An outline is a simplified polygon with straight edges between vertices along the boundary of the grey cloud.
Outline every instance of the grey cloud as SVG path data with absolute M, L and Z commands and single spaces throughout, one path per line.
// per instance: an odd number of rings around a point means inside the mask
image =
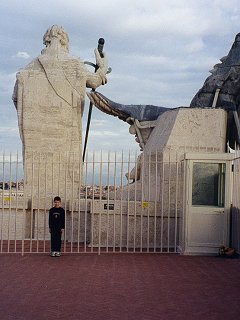
M 31 56 L 27 53 L 28 52 L 21 51 L 17 52 L 17 54 L 15 56 L 15 57 L 23 59 L 29 59 L 30 57 Z

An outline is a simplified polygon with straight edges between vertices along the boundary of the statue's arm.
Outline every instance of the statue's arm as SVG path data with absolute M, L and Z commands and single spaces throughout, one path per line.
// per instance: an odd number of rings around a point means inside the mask
M 107 79 L 106 76 L 108 68 L 107 58 L 106 57 L 105 53 L 103 53 L 103 57 L 101 57 L 98 50 L 96 48 L 95 50 L 96 64 L 98 67 L 97 71 L 94 73 L 92 73 L 88 72 L 87 74 L 86 85 L 87 87 L 95 89 L 101 85 L 103 85 L 107 83 Z
M 19 71 L 16 75 L 16 80 L 12 96 L 12 99 L 17 111 L 18 125 L 19 127 L 20 137 L 23 142 L 23 122 L 22 117 L 23 117 L 22 113 L 23 109 L 23 79 L 21 76 Z

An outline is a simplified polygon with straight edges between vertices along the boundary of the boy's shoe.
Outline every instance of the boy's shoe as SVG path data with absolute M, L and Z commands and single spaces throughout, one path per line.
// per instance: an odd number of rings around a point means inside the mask
M 61 253 L 60 252 L 56 252 L 55 255 L 56 257 L 60 257 L 61 255 Z
M 56 256 L 56 252 L 54 251 L 53 250 L 50 254 L 51 257 L 55 257 Z

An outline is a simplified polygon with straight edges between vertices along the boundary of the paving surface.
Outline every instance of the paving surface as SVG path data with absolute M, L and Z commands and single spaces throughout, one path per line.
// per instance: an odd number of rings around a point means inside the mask
M 14 319 L 35 320 L 45 319 L 86 320 L 112 320 L 116 319 L 123 320 L 181 319 L 222 320 L 240 319 L 240 259 L 229 259 L 217 257 L 203 257 L 183 256 L 172 254 L 103 254 L 99 256 L 95 254 L 66 254 L 58 258 L 52 258 L 43 253 L 39 254 L 28 254 L 23 257 L 19 254 L 0 254 L 0 320 Z

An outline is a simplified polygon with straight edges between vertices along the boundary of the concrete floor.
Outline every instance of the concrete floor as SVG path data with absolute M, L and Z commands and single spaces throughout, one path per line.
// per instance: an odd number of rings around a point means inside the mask
M 99 255 L 95 254 L 64 254 L 59 258 L 51 258 L 48 254 L 28 254 L 23 257 L 19 254 L 0 254 L 0 320 L 18 319 L 28 320 L 53 319 L 77 320 L 81 319 L 88 320 L 116 320 L 132 320 L 173 319 L 229 320 L 240 318 L 240 259 L 231 259 L 216 257 L 182 256 L 174 254 L 142 254 L 112 253 Z

